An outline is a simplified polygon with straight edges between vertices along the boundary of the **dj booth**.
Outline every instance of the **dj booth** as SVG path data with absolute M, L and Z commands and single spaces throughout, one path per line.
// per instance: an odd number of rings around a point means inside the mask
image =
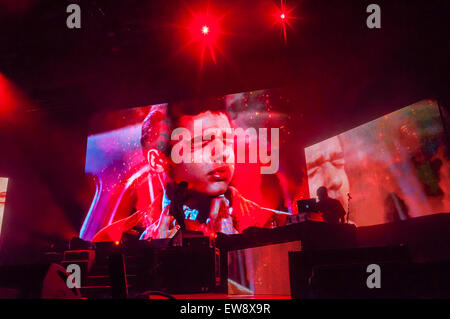
M 218 234 L 214 239 L 190 232 L 179 232 L 173 238 L 147 241 L 140 241 L 138 233 L 124 233 L 120 242 L 89 242 L 76 238 L 72 239 L 68 248 L 44 254 L 42 262 L 46 265 L 0 266 L 0 292 L 11 291 L 25 297 L 55 296 L 56 291 L 70 297 L 82 296 L 86 298 L 154 298 L 155 294 L 167 298 L 240 298 L 293 298 L 297 299 L 320 298 L 450 298 L 450 246 L 446 245 L 450 240 L 450 214 L 443 213 L 410 219 L 406 221 L 361 227 L 348 224 L 331 224 L 315 221 L 296 221 L 292 224 L 271 229 L 249 228 L 241 234 L 229 235 Z M 74 269 L 74 263 L 79 268 L 81 291 L 69 291 L 66 285 L 67 279 L 64 270 Z M 373 267 L 381 269 L 381 286 L 376 289 L 367 283 L 372 276 Z

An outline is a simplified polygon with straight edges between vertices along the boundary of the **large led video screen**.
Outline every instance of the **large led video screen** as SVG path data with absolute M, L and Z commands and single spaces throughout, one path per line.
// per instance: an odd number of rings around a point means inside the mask
M 206 236 L 219 232 L 230 234 L 240 233 L 248 227 L 272 227 L 283 223 L 292 205 L 286 202 L 286 163 L 280 162 L 280 149 L 289 147 L 282 138 L 289 116 L 279 111 L 287 101 L 280 90 L 260 90 L 227 95 L 222 97 L 153 105 L 122 110 L 100 115 L 92 120 L 95 132 L 88 137 L 85 170 L 95 188 L 90 205 L 80 233 L 82 239 L 97 241 L 119 241 L 121 233 L 135 226 L 145 229 L 141 239 L 172 238 L 181 224 L 189 230 L 203 231 Z M 172 210 L 180 206 L 185 216 L 179 217 Z
M 6 202 L 6 197 L 8 181 L 8 178 L 2 177 L 0 177 L 0 235 L 1 233 L 3 221 L 4 213 Z
M 329 196 L 338 199 L 348 212 L 349 221 L 359 226 L 364 226 L 397 221 L 432 214 L 450 211 L 450 187 L 449 183 L 450 165 L 446 145 L 446 138 L 439 108 L 435 101 L 424 100 L 391 113 L 321 142 L 305 148 L 305 152 L 310 196 L 315 198 L 317 189 L 322 186 L 327 187 Z

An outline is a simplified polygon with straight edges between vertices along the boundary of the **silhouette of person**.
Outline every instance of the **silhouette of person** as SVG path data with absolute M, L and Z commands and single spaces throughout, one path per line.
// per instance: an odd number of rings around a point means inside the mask
M 317 189 L 317 195 L 319 200 L 317 204 L 318 210 L 323 213 L 324 222 L 336 224 L 345 222 L 345 218 L 346 212 L 343 207 L 339 200 L 329 197 L 327 188 L 324 186 L 322 186 Z
M 342 142 L 339 136 L 335 136 L 331 138 L 309 147 L 306 154 L 306 161 L 309 189 L 312 191 L 322 186 L 326 187 L 327 191 L 331 197 L 337 199 L 344 207 L 348 207 L 348 200 L 347 195 L 350 191 L 349 180 L 345 168 L 345 163 L 344 152 Z M 311 198 L 315 195 L 311 194 Z

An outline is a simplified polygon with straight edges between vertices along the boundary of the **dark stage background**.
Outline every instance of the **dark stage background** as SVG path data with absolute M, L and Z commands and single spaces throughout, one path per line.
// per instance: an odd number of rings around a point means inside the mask
M 288 28 L 286 45 L 278 27 L 267 22 L 266 14 L 272 5 L 271 1 L 241 1 L 211 2 L 220 12 L 230 12 L 222 21 L 229 33 L 220 45 L 224 55 L 217 55 L 216 64 L 206 60 L 202 68 L 194 51 L 180 49 L 185 41 L 176 26 L 183 23 L 186 15 L 186 1 L 2 1 L 0 6 L 0 176 L 9 178 L 0 255 L 3 263 L 30 262 L 37 258 L 39 250 L 77 235 L 92 196 L 92 187 L 84 177 L 85 152 L 89 117 L 98 112 L 181 100 L 202 96 L 215 96 L 266 88 L 288 87 L 296 94 L 292 109 L 283 110 L 291 115 L 299 130 L 289 138 L 297 144 L 299 161 L 304 162 L 303 148 L 423 99 L 436 99 L 446 113 L 449 105 L 449 47 L 448 36 L 450 3 L 446 1 L 376 1 L 382 7 L 382 29 L 366 28 L 366 7 L 373 1 L 293 1 L 293 29 Z M 70 3 L 79 3 L 82 9 L 82 28 L 71 30 L 66 27 L 66 6 Z M 189 1 L 190 6 L 201 5 L 201 1 Z

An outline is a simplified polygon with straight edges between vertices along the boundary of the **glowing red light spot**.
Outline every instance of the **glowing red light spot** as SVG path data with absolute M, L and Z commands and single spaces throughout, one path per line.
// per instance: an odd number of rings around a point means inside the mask
M 286 0 L 280 0 L 280 5 L 279 7 L 274 4 L 274 10 L 271 15 L 274 19 L 272 23 L 281 25 L 281 29 L 285 44 L 286 42 L 287 44 L 287 27 L 293 28 L 292 27 L 291 21 L 296 18 L 292 15 L 294 8 L 291 8 L 286 5 Z
M 119 245 L 119 241 L 115 241 L 115 245 Z
M 14 84 L 10 81 L 4 76 L 0 72 L 0 115 L 10 114 L 10 112 L 16 108 L 24 101 L 21 94 Z
M 186 17 L 186 21 L 180 27 L 181 30 L 185 30 L 187 38 L 185 44 L 181 49 L 184 50 L 192 46 L 196 53 L 199 53 L 200 61 L 200 69 L 202 69 L 205 61 L 208 59 L 207 55 L 209 55 L 213 63 L 216 64 L 216 53 L 223 55 L 220 45 L 222 39 L 226 34 L 223 30 L 221 25 L 222 21 L 227 14 L 227 12 L 225 12 L 220 15 L 217 14 L 216 10 L 212 10 L 208 5 L 204 10 L 188 8 L 189 16 Z

